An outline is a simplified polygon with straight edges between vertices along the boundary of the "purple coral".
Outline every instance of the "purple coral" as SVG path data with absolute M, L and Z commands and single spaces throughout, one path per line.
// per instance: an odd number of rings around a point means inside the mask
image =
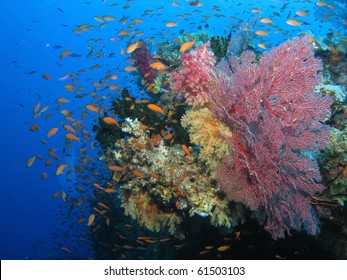
M 244 52 L 239 60 L 233 56 L 229 62 L 230 70 L 224 66 L 224 72 L 216 71 L 210 89 L 212 93 L 212 109 L 218 118 L 234 130 L 233 139 L 229 140 L 231 152 L 217 167 L 219 184 L 230 200 L 241 202 L 253 210 L 257 218 L 271 234 L 275 238 L 282 237 L 292 229 L 300 230 L 303 226 L 311 235 L 319 232 L 317 216 L 310 203 L 310 196 L 324 191 L 318 166 L 312 154 L 327 146 L 329 138 L 329 127 L 322 124 L 330 113 L 331 98 L 319 96 L 313 93 L 314 87 L 319 80 L 317 73 L 322 68 L 319 60 L 314 58 L 313 47 L 307 36 L 286 42 L 261 58 L 257 64 L 253 52 Z

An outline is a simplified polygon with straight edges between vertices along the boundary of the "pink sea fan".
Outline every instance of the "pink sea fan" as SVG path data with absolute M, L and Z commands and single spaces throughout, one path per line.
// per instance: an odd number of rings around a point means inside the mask
M 189 105 L 194 106 L 201 106 L 208 102 L 210 97 L 209 89 L 211 78 L 211 70 L 216 62 L 213 53 L 209 49 L 210 44 L 208 42 L 187 54 L 182 54 L 182 64 L 183 68 L 180 72 L 175 72 L 171 74 L 172 82 L 171 86 L 172 90 L 176 91 L 185 95 L 186 100 Z
M 216 71 L 211 86 L 213 92 L 212 109 L 219 119 L 234 130 L 233 138 L 230 142 L 231 153 L 217 167 L 218 183 L 230 200 L 241 202 L 253 210 L 256 217 L 275 238 L 282 237 L 292 229 L 300 230 L 303 226 L 310 234 L 315 234 L 319 231 L 316 213 L 310 203 L 310 196 L 320 193 L 325 189 L 321 183 L 321 176 L 313 154 L 326 147 L 329 139 L 329 127 L 323 124 L 324 120 L 329 117 L 331 101 L 329 96 L 323 97 L 312 93 L 315 85 L 319 80 L 317 73 L 321 68 L 321 62 L 314 57 L 313 48 L 307 36 L 289 41 L 263 56 L 256 64 L 252 52 L 244 52 L 240 58 L 232 57 L 229 62 L 231 70 L 226 72 Z

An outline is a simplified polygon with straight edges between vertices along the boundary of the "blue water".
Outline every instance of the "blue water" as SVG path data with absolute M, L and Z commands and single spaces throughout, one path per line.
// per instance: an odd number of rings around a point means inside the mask
M 60 81 L 59 77 L 99 64 L 103 68 L 92 71 L 87 71 L 78 76 L 80 82 L 74 83 L 88 88 L 86 92 L 94 90 L 89 80 L 98 81 L 104 77 L 106 72 L 113 70 L 119 76 L 118 85 L 136 89 L 132 76 L 121 69 L 130 64 L 125 61 L 127 57 L 120 55 L 121 47 L 125 49 L 130 37 L 119 38 L 117 31 L 126 28 L 133 18 L 141 18 L 145 22 L 133 28 L 138 32 L 143 32 L 142 39 L 153 38 L 152 53 L 155 49 L 155 44 L 167 38 L 173 38 L 179 35 L 180 30 L 196 32 L 199 26 L 215 35 L 225 35 L 231 30 L 236 30 L 245 21 L 253 17 L 252 8 L 262 9 L 261 16 L 273 19 L 273 23 L 269 29 L 269 36 L 262 38 L 254 38 L 254 46 L 263 41 L 269 48 L 310 29 L 316 37 L 323 36 L 331 29 L 342 34 L 347 31 L 343 28 L 343 18 L 341 14 L 332 15 L 329 19 L 324 19 L 324 15 L 329 12 L 334 14 L 335 10 L 327 11 L 327 7 L 321 8 L 314 5 L 314 1 L 203 1 L 203 7 L 193 7 L 188 5 L 187 1 L 175 1 L 181 4 L 179 8 L 170 4 L 174 1 L 100 1 L 38 0 L 24 1 L 14 0 L 3 2 L 0 11 L 1 41 L 0 47 L 1 59 L 1 107 L 0 114 L 1 148 L 0 207 L 1 219 L 0 242 L 0 259 L 54 259 L 66 257 L 60 248 L 65 246 L 79 252 L 74 258 L 93 258 L 93 251 L 88 242 L 81 241 L 79 237 L 88 236 L 88 228 L 76 225 L 77 216 L 69 215 L 68 207 L 61 200 L 52 198 L 54 192 L 72 189 L 72 183 L 67 181 L 65 176 L 55 176 L 56 165 L 44 167 L 48 148 L 57 148 L 57 154 L 64 159 L 63 151 L 65 144 L 63 129 L 59 130 L 56 136 L 49 139 L 47 146 L 41 143 L 50 128 L 57 126 L 64 116 L 57 110 L 56 98 L 64 97 L 71 101 L 62 107 L 71 110 L 77 119 L 80 114 L 79 108 L 93 101 L 91 97 L 75 98 L 73 93 L 66 92 L 63 86 L 72 80 Z M 34 119 L 32 111 L 38 101 L 42 106 L 49 105 L 47 113 L 51 113 L 52 117 L 48 119 L 41 117 Z M 109 22 L 103 29 L 98 29 L 99 23 L 93 17 L 111 15 L 117 20 Z M 71 31 L 84 23 L 93 25 L 97 28 L 78 35 Z M 93 46 L 96 51 L 104 52 L 104 57 L 91 59 L 86 57 L 89 51 L 88 46 Z M 42 155 L 45 159 L 36 161 L 31 168 L 26 168 L 26 161 L 34 155 Z M 287 18 L 294 18 L 307 22 L 298 27 L 286 25 Z M 295 10 L 306 10 L 310 16 L 303 18 L 295 17 Z M 58 59 L 64 49 L 70 50 L 76 56 Z M 174 21 L 178 23 L 177 27 L 165 28 L 166 21 Z M 86 129 L 92 133 L 93 118 L 88 118 Z M 29 131 L 29 126 L 34 123 L 40 126 L 40 130 L 35 132 Z M 75 143 L 76 147 L 68 148 L 70 154 L 76 154 L 80 146 Z M 128 21 L 123 27 L 119 21 L 123 16 L 130 16 Z M 343 1 L 328 1 L 338 7 L 343 7 Z M 72 165 L 76 160 L 76 155 L 64 160 Z M 267 29 L 266 25 L 259 22 L 255 29 Z M 53 79 L 47 80 L 42 78 L 42 73 L 48 73 Z M 41 180 L 41 172 L 48 172 L 47 180 Z M 177 19 L 176 15 L 190 13 L 188 17 Z M 152 13 L 143 16 L 146 9 L 153 9 Z M 87 42 L 92 39 L 101 39 L 101 42 Z M 96 151 L 91 150 L 90 154 L 97 158 Z M 114 58 L 106 57 L 114 51 Z M 275 29 L 281 29 L 281 33 L 275 33 Z M 204 16 L 209 16 L 208 21 L 204 20 Z M 118 6 L 110 7 L 117 2 Z M 214 4 L 220 7 L 213 9 Z M 76 179 L 72 174 L 69 178 Z M 114 37 L 114 42 L 108 42 Z M 276 17 L 275 12 L 281 15 Z

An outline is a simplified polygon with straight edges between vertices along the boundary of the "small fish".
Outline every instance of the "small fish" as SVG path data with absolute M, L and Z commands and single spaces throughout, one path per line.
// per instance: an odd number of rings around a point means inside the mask
M 264 17 L 260 19 L 260 22 L 265 23 L 272 23 L 273 21 L 273 20 L 269 18 L 264 18 Z
M 188 3 L 190 4 L 188 5 L 195 6 L 203 6 L 203 3 L 199 1 L 193 1 Z
M 64 127 L 66 130 L 71 132 L 74 133 L 76 132 L 74 128 L 68 125 L 64 125 Z
M 104 17 L 103 15 L 103 19 L 107 21 L 113 21 L 116 19 L 114 17 L 109 15 L 105 15 Z
M 155 104 L 148 104 L 147 107 L 154 112 L 163 114 L 164 116 L 165 114 L 162 108 Z
M 191 42 L 186 42 L 182 44 L 179 50 L 181 53 L 186 51 L 190 49 L 194 46 L 196 42 L 194 41 L 189 41 Z
M 168 237 L 169 238 L 164 238 L 159 240 L 160 243 L 166 242 L 172 240 L 172 238 Z
M 61 247 L 60 249 L 65 252 L 68 253 L 70 253 L 71 255 L 72 251 L 71 250 L 65 247 Z
M 43 78 L 47 80 L 51 80 L 52 78 L 49 74 L 45 73 L 42 75 L 42 79 Z
M 97 106 L 90 104 L 85 106 L 87 107 L 86 108 L 90 111 L 94 112 L 98 112 L 98 110 Z
M 157 61 L 152 63 L 149 65 L 149 66 L 154 69 L 156 70 L 160 70 L 166 68 L 166 66 L 161 62 Z
M 298 10 L 297 12 L 296 10 L 296 15 L 303 16 L 308 16 L 308 13 L 302 10 Z
M 297 20 L 291 19 L 289 19 L 285 22 L 289 25 L 294 26 L 300 26 L 300 24 Z
M 268 32 L 263 30 L 258 30 L 254 33 L 259 36 L 263 36 L 268 35 Z
M 65 50 L 60 54 L 59 59 L 61 59 L 67 56 L 69 56 L 73 53 L 72 52 L 68 50 Z
M 103 118 L 103 121 L 108 124 L 112 125 L 116 125 L 117 123 L 117 122 L 114 118 L 110 117 L 107 117 Z
M 117 172 L 124 171 L 125 169 L 125 168 L 118 166 L 108 166 L 108 169 L 112 171 Z
M 62 164 L 57 168 L 56 173 L 57 176 L 62 174 L 64 169 L 68 166 L 70 165 L 67 164 Z
M 71 134 L 66 134 L 65 137 L 67 140 L 78 141 L 80 140 L 79 137 L 75 136 L 77 135 Z
M 32 166 L 36 158 L 36 156 L 32 156 L 31 159 L 30 157 L 26 164 L 27 169 L 28 168 Z
M 129 72 L 134 71 L 138 68 L 131 66 L 127 66 L 123 69 L 127 72 Z
M 231 248 L 230 247 L 229 245 L 223 245 L 225 246 L 221 246 L 216 249 L 221 252 L 222 252 L 227 250 Z
M 253 8 L 251 11 L 251 12 L 256 13 L 261 13 L 262 11 L 261 10 L 257 8 Z
M 94 19 L 99 22 L 101 22 L 101 23 L 105 21 L 104 18 L 97 16 L 95 16 Z
M 144 174 L 142 173 L 138 170 L 134 170 L 133 173 L 134 175 L 141 178 L 144 177 Z
M 110 208 L 106 205 L 104 203 L 98 202 L 98 205 L 107 210 L 110 210 Z
M 40 127 L 38 125 L 34 124 L 32 124 L 29 129 L 31 131 L 36 131 L 40 129 Z
M 182 144 L 181 149 L 182 147 L 182 149 L 186 155 L 191 156 L 191 152 L 190 151 L 186 145 Z
M 129 54 L 136 50 L 140 45 L 138 40 L 137 42 L 134 43 L 129 45 L 127 48 L 126 53 Z
M 178 25 L 177 22 L 167 22 L 166 25 L 166 27 L 174 27 Z
M 328 5 L 326 4 L 328 3 L 321 1 L 317 1 L 319 2 L 315 2 L 315 5 L 321 7 Z
M 93 214 L 91 214 L 88 219 L 88 221 L 87 226 L 90 227 L 93 223 L 95 219 L 95 215 Z
M 67 103 L 70 101 L 68 99 L 64 98 L 58 98 L 56 101 L 57 104 Z
M 54 128 L 51 128 L 47 134 L 47 137 L 50 137 L 56 134 L 58 130 L 58 128 L 56 127 L 52 127 Z
M 263 43 L 260 43 L 257 45 L 259 48 L 266 49 L 266 47 Z

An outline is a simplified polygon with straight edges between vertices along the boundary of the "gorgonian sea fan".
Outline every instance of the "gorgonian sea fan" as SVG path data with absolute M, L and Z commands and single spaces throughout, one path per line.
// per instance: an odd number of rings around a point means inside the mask
M 312 154 L 326 147 L 329 139 L 329 127 L 323 124 L 330 113 L 331 98 L 327 96 L 323 97 L 313 93 L 315 84 L 319 81 L 318 71 L 322 69 L 321 62 L 314 57 L 313 48 L 308 36 L 288 41 L 260 58 L 259 63 L 255 63 L 255 55 L 249 51 L 244 52 L 240 58 L 231 57 L 228 63 L 229 68 L 218 65 L 213 72 L 214 77 L 210 85 L 212 110 L 218 118 L 234 131 L 230 145 L 231 153 L 217 166 L 218 180 L 219 184 L 230 200 L 241 202 L 252 209 L 260 223 L 264 223 L 266 228 L 274 238 L 282 237 L 292 229 L 300 230 L 303 226 L 310 234 L 315 234 L 319 231 L 316 213 L 310 203 L 310 196 L 324 191 L 318 166 Z

